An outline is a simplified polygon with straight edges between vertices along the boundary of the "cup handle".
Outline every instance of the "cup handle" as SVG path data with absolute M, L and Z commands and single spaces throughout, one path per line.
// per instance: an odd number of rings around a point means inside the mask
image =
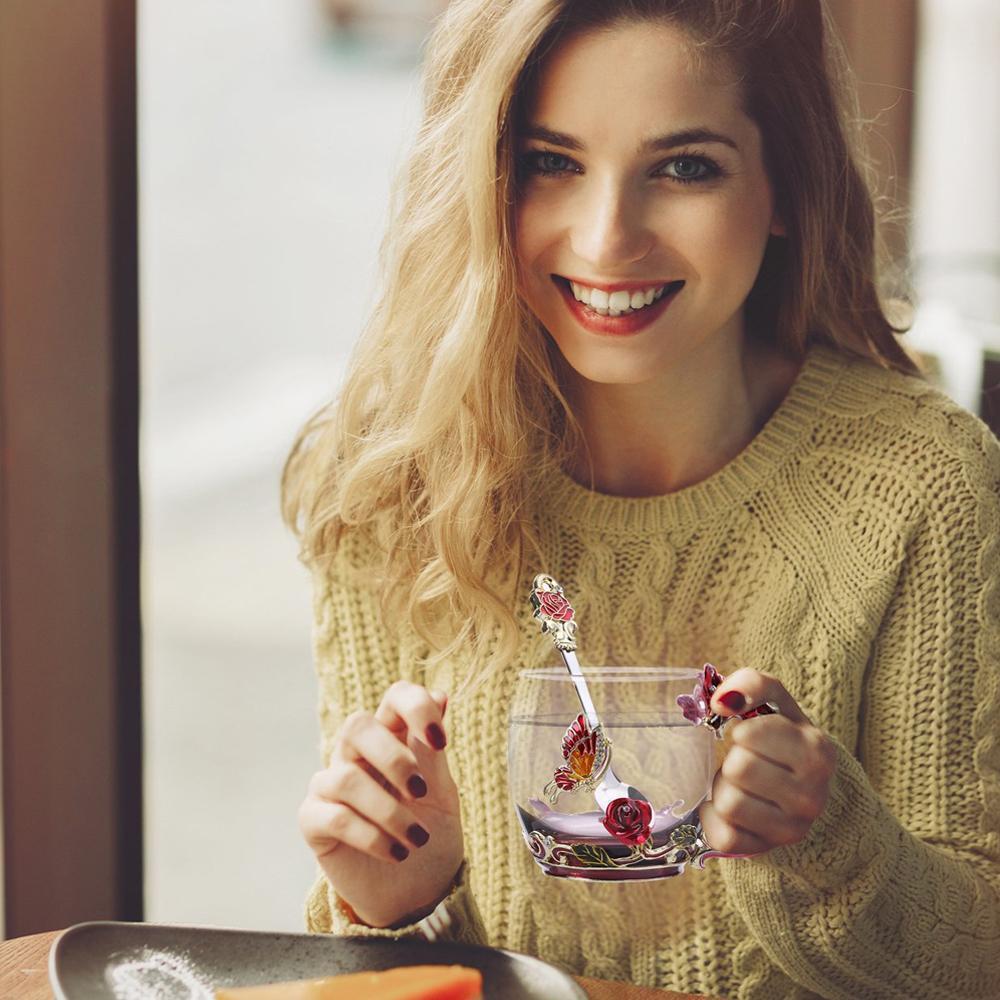
M 709 715 L 705 720 L 705 724 L 714 730 L 717 737 L 721 739 L 723 735 L 722 730 L 726 723 L 734 719 L 748 719 L 756 716 L 774 714 L 781 714 L 778 706 L 772 702 L 766 701 L 759 706 L 746 712 L 731 716 L 721 716 L 714 713 Z
M 699 817 L 695 824 L 695 839 L 689 850 L 688 864 L 692 864 L 699 869 L 704 869 L 706 860 L 715 857 L 725 858 L 735 856 L 713 850 L 707 842 Z
M 699 817 L 695 824 L 695 835 L 694 842 L 689 849 L 688 864 L 692 864 L 700 870 L 704 869 L 706 861 L 711 858 L 746 858 L 751 857 L 755 855 L 728 853 L 712 849 L 707 842 Z

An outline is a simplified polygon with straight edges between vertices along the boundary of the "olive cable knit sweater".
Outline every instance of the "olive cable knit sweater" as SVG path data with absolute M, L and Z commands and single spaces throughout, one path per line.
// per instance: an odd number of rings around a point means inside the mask
M 581 661 L 589 664 L 698 665 L 711 660 L 724 675 L 748 665 L 778 678 L 814 723 L 834 739 L 839 758 L 827 805 L 804 840 L 750 859 L 709 860 L 704 870 L 646 884 L 596 884 L 544 876 L 523 843 L 506 787 L 506 719 L 519 669 L 559 662 L 525 602 L 515 610 L 523 632 L 522 660 L 469 697 L 448 705 L 449 761 L 461 793 L 467 862 L 450 898 L 452 937 L 534 954 L 572 973 L 730 998 L 1000 998 L 1000 445 L 983 423 L 926 383 L 813 344 L 796 381 L 770 420 L 739 456 L 702 483 L 659 498 L 624 498 L 592 493 L 553 467 L 534 512 L 548 562 L 528 568 L 520 592 L 527 595 L 534 572 L 552 573 L 572 596 L 581 624 Z M 401 677 L 453 692 L 468 663 L 449 663 L 426 675 L 415 637 L 382 620 L 368 571 L 373 553 L 358 533 L 338 553 L 336 571 L 314 579 L 315 649 L 324 763 L 343 717 L 359 707 L 374 710 L 387 686 Z M 353 923 L 321 875 L 306 902 L 309 931 L 395 936 L 417 934 L 415 926 L 377 930 Z M 721 761 L 731 739 L 717 744 Z

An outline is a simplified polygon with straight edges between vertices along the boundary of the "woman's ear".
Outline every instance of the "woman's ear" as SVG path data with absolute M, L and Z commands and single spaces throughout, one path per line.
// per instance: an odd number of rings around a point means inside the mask
M 784 223 L 779 214 L 776 211 L 772 217 L 771 226 L 769 232 L 771 236 L 787 236 L 787 231 Z

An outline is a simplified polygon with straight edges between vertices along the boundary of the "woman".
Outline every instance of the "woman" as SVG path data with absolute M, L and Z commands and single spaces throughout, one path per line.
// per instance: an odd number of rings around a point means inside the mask
M 450 5 L 428 48 L 425 115 L 383 246 L 384 292 L 361 339 L 341 398 L 306 426 L 284 470 L 284 511 L 313 573 L 324 768 L 312 778 L 298 821 L 322 868 L 306 909 L 310 930 L 397 936 L 428 932 L 533 953 L 574 973 L 726 997 L 989 997 L 1000 989 L 1000 588 L 1000 447 L 982 423 L 921 380 L 876 292 L 873 203 L 846 140 L 826 16 L 818 0 L 468 0 Z M 535 572 L 556 576 L 577 604 L 589 663 L 714 663 L 726 677 L 710 708 L 727 717 L 773 701 L 780 713 L 736 721 L 701 820 L 707 843 L 730 856 L 682 877 L 629 887 L 545 878 L 524 848 L 505 788 L 505 716 L 519 668 L 552 661 L 525 599 Z

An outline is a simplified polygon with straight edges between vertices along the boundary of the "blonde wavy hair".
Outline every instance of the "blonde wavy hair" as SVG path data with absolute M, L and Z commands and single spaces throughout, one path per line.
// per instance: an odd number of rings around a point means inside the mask
M 694 59 L 726 57 L 743 79 L 745 110 L 761 129 L 765 161 L 788 237 L 771 239 L 745 308 L 747 330 L 797 358 L 817 339 L 908 374 L 920 374 L 898 341 L 879 293 L 877 260 L 886 253 L 876 223 L 871 169 L 860 150 L 858 111 L 844 56 L 821 0 L 453 0 L 434 28 L 424 62 L 424 110 L 415 143 L 393 186 L 387 230 L 379 252 L 379 297 L 356 345 L 340 396 L 315 413 L 302 428 L 286 461 L 281 480 L 282 517 L 300 540 L 299 559 L 316 572 L 326 572 L 346 530 L 367 529 L 379 543 L 381 564 L 372 567 L 385 611 L 426 641 L 429 665 L 457 654 L 479 668 L 463 679 L 459 695 L 517 655 L 520 636 L 512 610 L 524 597 L 515 591 L 528 558 L 539 568 L 540 549 L 529 519 L 533 485 L 543 464 L 566 462 L 586 446 L 561 387 L 558 350 L 518 296 L 512 234 L 516 195 L 515 138 L 545 54 L 572 34 L 634 21 L 665 21 L 686 29 Z

